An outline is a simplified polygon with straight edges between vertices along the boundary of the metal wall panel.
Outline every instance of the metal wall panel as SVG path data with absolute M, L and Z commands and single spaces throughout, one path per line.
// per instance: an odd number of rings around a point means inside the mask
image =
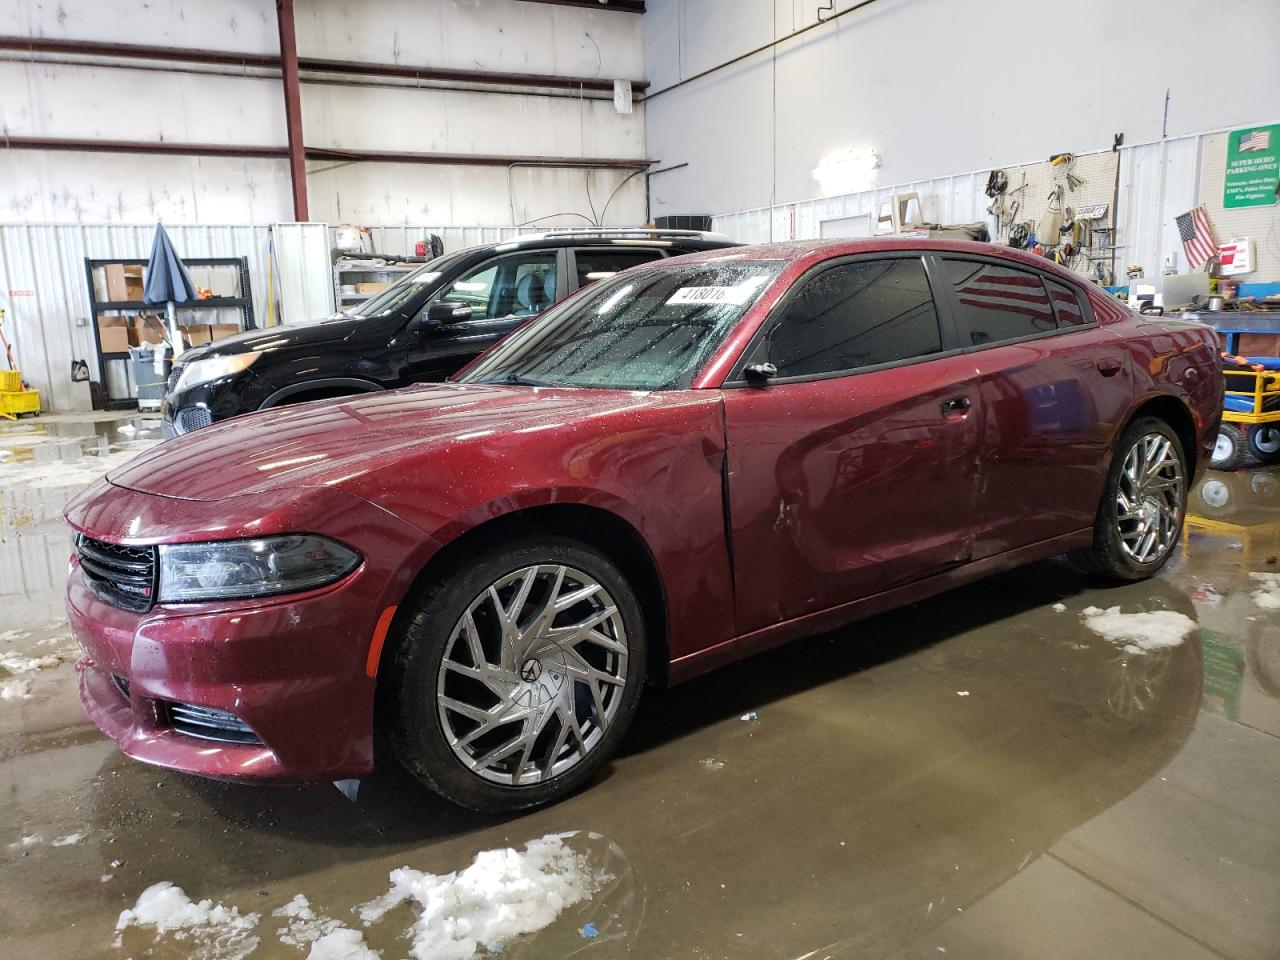
M 405 226 L 382 226 L 368 228 L 372 254 L 378 255 L 413 256 L 417 242 L 424 240 L 432 233 L 440 236 L 444 244 L 445 253 L 480 244 L 494 243 L 535 232 L 533 228 L 523 228 L 504 226 Z
M 917 192 L 920 197 L 923 217 L 926 221 L 941 223 L 969 223 L 987 220 L 985 189 L 986 174 L 975 172 L 848 194 L 777 205 L 771 208 L 759 208 L 713 217 L 713 229 L 743 242 L 756 243 L 792 239 L 814 239 L 822 237 L 822 223 L 870 214 L 873 225 L 881 203 L 894 194 Z
M 26 380 L 41 393 L 45 411 L 89 410 L 91 405 L 88 385 L 70 382 L 71 360 L 88 359 L 93 370 L 94 344 L 84 266 L 85 258 L 146 258 L 150 252 L 156 225 L 91 225 L 0 225 L 0 303 L 6 310 L 4 329 Z M 312 223 L 280 225 L 303 242 L 289 242 L 278 249 L 272 276 L 278 303 L 287 316 L 310 314 L 316 303 L 329 303 L 319 314 L 331 311 L 331 285 L 327 224 Z M 268 282 L 268 227 L 264 225 L 166 226 L 180 256 L 192 258 L 247 256 L 257 324 L 267 322 Z M 194 282 L 204 285 L 199 269 L 192 271 Z
M 1212 134 L 1200 134 L 1120 149 L 1120 184 L 1118 204 L 1116 282 L 1124 284 L 1126 267 L 1140 265 L 1148 278 L 1161 274 L 1166 253 L 1176 254 L 1176 270 L 1187 270 L 1174 217 L 1195 207 L 1201 198 L 1201 172 L 1205 141 Z M 821 237 L 823 222 L 870 214 L 873 225 L 881 202 L 892 194 L 914 191 L 920 194 L 925 220 L 942 223 L 988 222 L 985 171 L 855 193 L 749 210 L 713 217 L 713 229 L 748 243 Z M 1215 197 L 1203 197 L 1212 214 Z

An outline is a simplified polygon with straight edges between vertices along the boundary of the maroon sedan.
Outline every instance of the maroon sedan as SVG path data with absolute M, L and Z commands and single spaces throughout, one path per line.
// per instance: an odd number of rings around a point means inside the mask
M 1067 553 L 1092 572 L 1126 580 L 1152 576 L 1170 556 L 1182 528 L 1188 486 L 1211 450 L 1223 392 L 1214 336 L 1205 326 L 1133 314 L 1070 272 L 1004 247 L 897 240 L 783 244 L 695 254 L 628 271 L 585 289 L 496 346 L 453 382 L 255 413 L 190 435 L 144 455 L 75 499 L 66 514 L 76 533 L 67 608 L 81 646 L 81 697 L 91 718 L 133 758 L 214 777 L 332 780 L 371 771 L 375 726 L 387 733 L 400 760 L 429 786 L 467 807 L 499 811 L 549 802 L 585 783 L 619 746 L 646 683 L 674 683 L 724 663 L 1038 558 Z

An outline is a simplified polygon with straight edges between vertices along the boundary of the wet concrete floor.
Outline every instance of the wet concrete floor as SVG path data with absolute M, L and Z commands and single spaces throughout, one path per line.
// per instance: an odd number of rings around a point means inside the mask
M 61 596 L 69 544 L 59 513 L 66 499 L 109 466 L 159 439 L 156 421 L 103 415 L 47 418 L 0 427 L 0 895 L 0 958 L 231 957 L 227 943 L 130 930 L 119 948 L 112 945 L 117 916 L 157 880 L 263 917 L 253 958 L 303 957 L 307 948 L 282 942 L 269 913 L 302 892 L 316 909 L 359 929 L 352 908 L 387 891 L 389 870 L 404 866 L 439 874 L 466 867 L 477 853 L 564 831 L 600 876 L 601 889 L 536 933 L 506 942 L 503 957 L 775 958 L 789 960 L 859 957 L 1098 958 L 1280 958 L 1280 588 L 1264 578 L 1280 569 L 1280 471 L 1256 467 L 1207 476 L 1194 490 L 1189 534 L 1175 561 L 1153 582 L 1103 589 L 1052 560 L 744 662 L 648 699 L 624 753 L 591 788 L 550 809 L 506 819 L 461 813 L 392 769 L 364 781 L 353 803 L 331 786 L 255 787 L 216 783 L 151 769 L 125 759 L 81 714 Z M 1082 610 L 1117 605 L 1125 612 L 1169 610 L 1194 618 L 1200 627 L 1178 646 L 1144 652 L 1113 645 L 1088 627 Z M 388 959 L 408 955 L 410 915 L 364 929 L 365 942 Z

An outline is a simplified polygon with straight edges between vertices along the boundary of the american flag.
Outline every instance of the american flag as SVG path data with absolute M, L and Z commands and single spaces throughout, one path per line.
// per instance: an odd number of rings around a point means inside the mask
M 1204 206 L 1200 206 L 1189 212 L 1176 217 L 1176 222 L 1190 270 L 1197 270 L 1218 253 L 1218 249 L 1209 226 Z
M 1270 130 L 1256 130 L 1241 136 L 1238 146 L 1240 152 L 1268 150 L 1270 146 Z

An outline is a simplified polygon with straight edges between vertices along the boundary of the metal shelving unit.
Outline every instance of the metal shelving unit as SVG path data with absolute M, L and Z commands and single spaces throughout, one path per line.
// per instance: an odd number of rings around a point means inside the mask
M 107 372 L 109 362 L 127 362 L 130 356 L 127 351 L 103 352 L 98 319 L 101 315 L 115 313 L 137 313 L 141 311 L 163 312 L 163 305 L 148 304 L 142 301 L 102 301 L 98 299 L 94 271 L 110 265 L 137 266 L 147 267 L 148 260 L 123 258 L 101 259 L 85 258 L 85 266 L 91 315 L 90 322 L 93 332 L 99 382 L 105 409 L 129 409 L 137 403 L 134 397 L 112 397 L 109 392 Z M 178 312 L 214 309 L 239 309 L 241 314 L 240 326 L 242 331 L 255 329 L 253 307 L 247 257 L 226 257 L 222 258 L 184 259 L 183 264 L 188 267 L 228 267 L 236 269 L 240 295 L 236 297 L 217 297 L 175 305 Z
M 333 275 L 335 303 L 340 310 L 371 298 L 376 293 L 343 293 L 342 286 L 359 282 L 382 281 L 393 283 L 406 274 L 421 267 L 420 263 L 404 265 L 388 265 L 379 267 L 357 266 L 344 266 L 340 260 L 334 267 Z

